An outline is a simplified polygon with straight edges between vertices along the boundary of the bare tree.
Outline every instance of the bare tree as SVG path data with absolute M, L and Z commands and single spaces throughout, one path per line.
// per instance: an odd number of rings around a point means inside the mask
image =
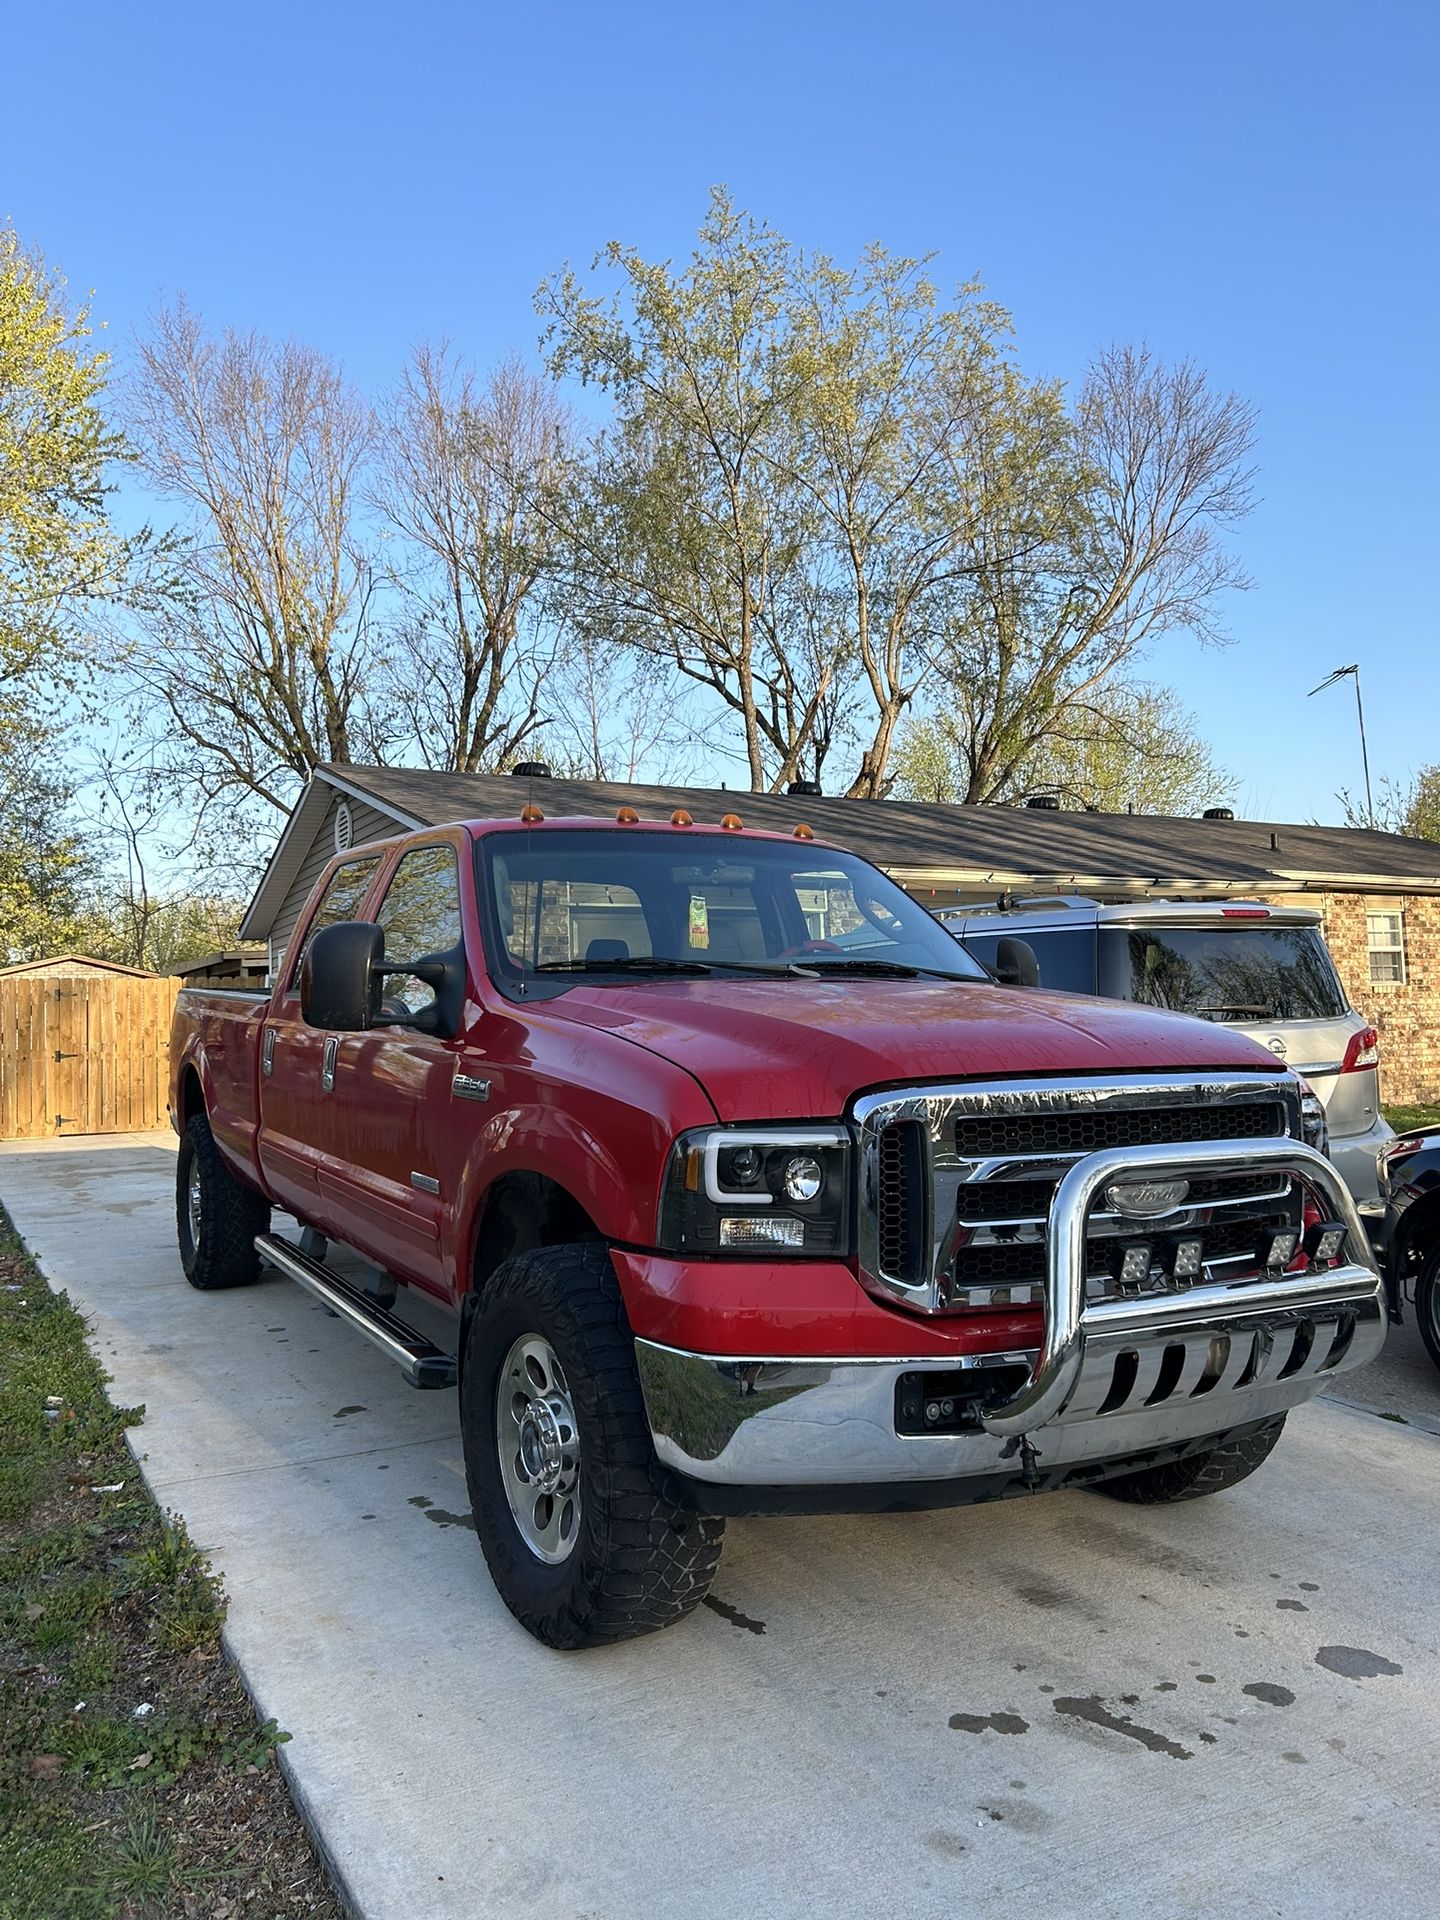
M 139 371 L 131 386 L 130 425 L 148 481 L 182 511 L 186 535 L 178 590 L 143 613 L 126 666 L 148 707 L 159 711 L 170 776 L 191 788 L 201 817 L 215 802 L 256 798 L 283 812 L 316 764 L 371 757 L 383 732 L 369 698 L 377 661 L 372 615 L 375 574 L 358 523 L 362 481 L 373 438 L 372 416 L 333 363 L 309 346 L 232 333 L 208 337 L 198 317 L 182 304 L 161 312 L 139 347 Z
M 1223 640 L 1217 602 L 1224 591 L 1249 584 L 1220 538 L 1252 505 L 1254 412 L 1235 395 L 1216 392 L 1193 364 L 1167 368 L 1145 349 L 1115 348 L 1097 358 L 1068 417 L 1051 390 L 1032 388 L 1027 406 L 1008 408 L 972 441 L 971 458 L 988 471 L 974 533 L 973 572 L 959 595 L 936 608 L 927 643 L 935 678 L 928 691 L 932 705 L 948 709 L 965 771 L 959 797 L 975 804 L 1006 794 L 1049 736 L 1064 736 L 1116 676 L 1164 636 L 1183 630 L 1211 644 Z
M 511 359 L 480 380 L 443 348 L 421 347 L 384 413 L 376 504 L 401 545 L 390 574 L 401 595 L 401 613 L 388 650 L 387 705 L 405 746 L 429 766 L 468 772 L 504 766 L 543 718 L 540 687 L 554 650 L 546 640 L 541 589 L 555 553 L 555 499 L 572 460 L 570 415 L 550 383 Z

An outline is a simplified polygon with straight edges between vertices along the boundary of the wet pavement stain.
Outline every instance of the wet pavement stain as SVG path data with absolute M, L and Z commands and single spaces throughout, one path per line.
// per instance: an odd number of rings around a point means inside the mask
M 356 1404 L 344 1406 L 336 1411 L 332 1417 L 335 1419 L 339 1419 L 369 1410 L 363 1405 Z
M 1268 1705 L 1276 1707 L 1287 1707 L 1294 1703 L 1296 1696 L 1292 1691 L 1275 1683 L 1259 1682 L 1247 1684 L 1241 1688 L 1243 1693 Z
M 1303 1753 L 1294 1750 L 1282 1752 L 1282 1759 L 1293 1764 L 1308 1764 L 1306 1757 Z
M 435 1502 L 426 1496 L 419 1495 L 409 1497 L 408 1504 L 423 1510 L 433 1506 Z
M 1014 1736 L 1022 1734 L 1029 1730 L 1029 1722 L 1016 1713 L 1002 1710 L 984 1716 L 971 1714 L 957 1713 L 951 1715 L 948 1723 L 951 1729 L 976 1734 L 992 1731 L 1000 1734 Z
M 1310 1592 L 1319 1592 L 1320 1588 L 1318 1584 L 1310 1581 L 1301 1581 L 1297 1583 L 1299 1591 Z
M 1304 1613 L 1309 1611 L 1308 1607 L 1302 1602 L 1287 1598 L 1281 1598 L 1275 1602 L 1277 1609 Z
M 475 1523 L 472 1514 L 453 1513 L 429 1504 L 424 1510 L 424 1516 L 427 1520 L 443 1527 L 459 1527 L 475 1531 Z
M 1105 1707 L 1099 1696 L 1084 1697 L 1057 1697 L 1052 1703 L 1055 1711 L 1094 1726 L 1114 1732 L 1135 1741 L 1150 1751 L 1179 1760 L 1188 1760 L 1194 1757 L 1193 1752 L 1154 1730 L 1139 1726 L 1127 1716 L 1115 1714 Z
M 737 1608 L 712 1595 L 705 1597 L 703 1605 L 737 1627 L 756 1635 L 764 1635 L 767 1630 L 765 1623 L 747 1616 Z
M 1336 1645 L 1322 1647 L 1317 1651 L 1316 1663 L 1341 1676 L 1357 1679 L 1366 1679 L 1403 1673 L 1403 1668 L 1370 1650 Z
M 1208 1673 L 1200 1672 L 1195 1675 L 1197 1682 L 1204 1684 L 1216 1684 L 1216 1676 Z
M 961 1858 L 966 1852 L 965 1844 L 956 1836 L 943 1830 L 934 1830 L 924 1836 L 924 1844 L 933 1852 L 947 1858 Z
M 1161 1693 L 1167 1693 L 1177 1691 L 1177 1683 L 1169 1681 L 1165 1681 L 1156 1684 L 1152 1690 Z

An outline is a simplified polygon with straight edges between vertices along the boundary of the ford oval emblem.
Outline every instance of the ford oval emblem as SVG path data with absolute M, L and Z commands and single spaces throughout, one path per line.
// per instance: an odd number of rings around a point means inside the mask
M 1105 1190 L 1106 1201 L 1115 1212 L 1134 1218 L 1156 1217 L 1176 1211 L 1188 1196 L 1190 1184 L 1186 1179 L 1164 1181 L 1129 1181 L 1112 1183 Z

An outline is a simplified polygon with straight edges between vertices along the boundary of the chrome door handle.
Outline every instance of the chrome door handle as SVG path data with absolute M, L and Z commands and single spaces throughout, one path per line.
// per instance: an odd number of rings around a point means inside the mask
M 335 1070 L 338 1047 L 338 1039 L 332 1035 L 326 1039 L 323 1051 L 321 1081 L 322 1090 L 328 1092 L 333 1090 L 335 1079 Z
M 262 1042 L 261 1066 L 263 1075 L 272 1075 L 276 1038 L 276 1029 L 272 1026 L 265 1029 Z

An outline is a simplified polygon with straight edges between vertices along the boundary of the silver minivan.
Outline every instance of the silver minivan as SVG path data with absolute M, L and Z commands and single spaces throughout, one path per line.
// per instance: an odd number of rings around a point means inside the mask
M 1311 909 L 1246 902 L 1194 904 L 1150 900 L 1114 906 L 1072 896 L 1018 901 L 1003 909 L 945 909 L 938 916 L 975 956 L 994 969 L 1001 940 L 1022 938 L 1036 954 L 1042 987 L 1142 1003 L 1240 1027 L 1308 1081 L 1324 1105 L 1332 1158 L 1364 1213 L 1384 1210 L 1378 1165 L 1380 1150 L 1395 1136 L 1380 1112 L 1377 1035 L 1362 1015 L 1352 1010 L 1320 930 L 1320 915 Z

